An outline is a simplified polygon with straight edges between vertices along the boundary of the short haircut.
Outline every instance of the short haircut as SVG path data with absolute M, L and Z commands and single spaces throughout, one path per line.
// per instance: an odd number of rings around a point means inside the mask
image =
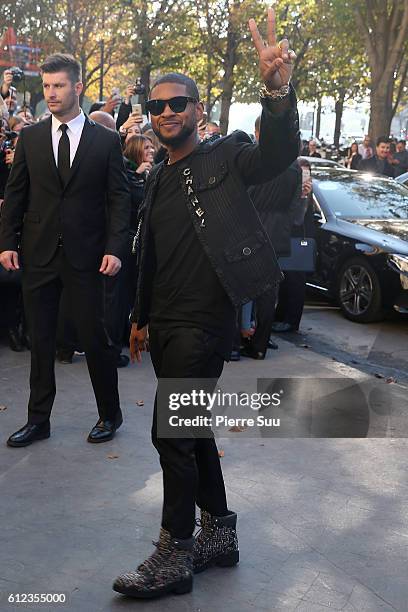
M 82 72 L 80 63 L 70 54 L 57 53 L 47 57 L 40 67 L 41 74 L 46 73 L 66 72 L 71 82 L 74 83 L 81 81 L 82 77 Z
M 402 144 L 406 145 L 406 141 L 402 139 L 400 140 L 398 140 L 397 144 Z
M 255 129 L 258 133 L 260 131 L 261 117 L 261 115 L 260 115 L 256 118 L 255 123 Z
M 156 80 L 152 87 L 150 91 L 150 95 L 156 86 L 166 83 L 174 83 L 179 84 L 185 86 L 187 96 L 194 98 L 198 101 L 200 99 L 200 95 L 196 84 L 194 80 L 187 76 L 179 73 L 168 73 Z
M 381 143 L 390 144 L 390 139 L 385 136 L 381 136 L 379 137 L 378 137 L 376 142 L 376 146 L 379 146 Z
M 96 111 L 98 111 L 103 107 L 105 103 L 103 102 L 94 102 L 89 109 L 88 114 L 90 114 Z

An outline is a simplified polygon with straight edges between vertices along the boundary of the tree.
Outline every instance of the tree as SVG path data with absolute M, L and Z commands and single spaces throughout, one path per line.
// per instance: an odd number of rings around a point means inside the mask
M 364 38 L 366 51 L 371 72 L 370 89 L 370 103 L 371 107 L 369 129 L 370 136 L 375 139 L 380 136 L 389 134 L 392 119 L 397 109 L 407 79 L 408 63 L 408 0 L 353 0 L 352 5 L 355 11 L 356 18 Z
M 30 0 L 18 0 L 14 3 L 7 0 L 0 8 L 1 21 L 13 25 L 19 35 L 34 38 L 43 49 L 43 55 L 58 51 L 71 53 L 82 63 L 84 91 L 99 79 L 101 69 L 105 75 L 113 65 L 121 62 L 126 55 L 126 40 L 119 26 L 129 8 L 125 0 L 59 0 L 55 1 L 45 0 L 34 2 Z M 104 43 L 103 67 L 101 61 L 101 39 Z

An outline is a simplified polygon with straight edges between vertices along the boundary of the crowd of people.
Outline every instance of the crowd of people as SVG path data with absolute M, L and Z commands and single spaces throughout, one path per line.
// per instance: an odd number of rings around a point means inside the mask
M 166 147 L 161 144 L 148 122 L 132 104 L 137 88 L 134 84 L 128 84 L 121 98 L 117 89 L 105 102 L 94 103 L 89 110 L 90 119 L 118 132 L 120 136 L 132 200 L 128 258 L 124 263 L 119 279 L 106 279 L 106 315 L 110 334 L 116 348 L 118 368 L 128 365 L 130 359 L 121 350 L 127 342 L 129 327 L 129 316 L 136 289 L 134 270 L 137 264 L 131 246 L 137 231 L 137 219 L 147 177 L 155 164 L 166 158 Z M 298 331 L 303 310 L 306 282 L 305 274 L 295 270 L 287 270 L 282 281 L 270 295 L 265 304 L 265 296 L 244 306 L 237 319 L 237 328 L 231 359 L 238 360 L 242 356 L 263 360 L 268 349 L 277 349 L 277 345 L 270 336 L 271 332 Z M 263 222 L 275 224 L 269 234 L 278 255 L 287 256 L 289 238 L 301 231 L 313 236 L 313 226 L 303 202 L 310 197 L 311 185 L 307 186 L 300 170 L 301 164 L 305 162 L 300 159 L 284 175 L 275 181 L 275 189 L 264 190 L 259 199 L 268 203 L 268 215 Z M 22 128 L 49 117 L 49 111 L 35 119 L 33 110 L 27 106 L 18 107 L 12 72 L 5 69 L 2 79 L 0 101 L 1 128 L 0 163 L 0 208 L 4 197 L 4 191 L 13 161 L 15 148 Z M 361 143 L 352 142 L 343 161 L 347 168 L 366 171 L 394 178 L 408 171 L 408 154 L 405 141 L 382 137 L 374 144 L 367 134 Z M 15 351 L 22 351 L 31 346 L 25 320 L 21 288 L 21 271 L 10 274 L 0 267 L 0 282 L 2 298 L 2 328 L 6 330 L 10 348 Z M 81 354 L 82 350 L 63 295 L 60 308 L 56 357 L 62 364 L 72 363 L 75 354 Z M 203 119 L 198 127 L 201 140 L 221 138 L 221 132 L 218 123 Z M 302 156 L 322 158 L 316 140 L 303 141 Z M 291 173 L 295 177 L 293 190 L 281 186 Z M 305 212 L 300 223 L 295 224 L 296 206 Z M 255 140 L 259 131 L 259 118 L 254 126 Z M 256 193 L 251 195 L 256 203 L 258 197 Z
M 155 164 L 166 158 L 167 150 L 160 142 L 148 122 L 132 104 L 136 89 L 135 85 L 127 85 L 122 98 L 116 92 L 105 101 L 92 104 L 89 110 L 89 118 L 107 128 L 117 131 L 120 137 L 131 196 L 131 219 L 127 257 L 122 262 L 122 270 L 116 279 L 106 278 L 105 313 L 107 328 L 116 350 L 117 367 L 127 367 L 129 359 L 122 349 L 129 341 L 129 316 L 134 302 L 136 289 L 136 258 L 131 248 L 137 231 L 138 212 L 142 201 L 146 180 Z M 238 312 L 235 340 L 230 360 L 237 361 L 243 356 L 255 359 L 264 359 L 268 348 L 275 349 L 279 347 L 270 337 L 272 330 L 280 332 L 298 330 L 303 308 L 306 280 L 303 272 L 287 271 L 283 282 L 268 295 L 244 306 L 243 313 Z M 299 228 L 293 222 L 298 207 L 305 211 L 304 202 L 311 190 L 311 185 L 305 185 L 299 163 L 295 162 L 289 170 L 276 180 L 274 188 L 250 196 L 265 210 L 264 222 L 271 225 L 271 239 L 278 256 L 288 256 L 290 249 L 290 236 L 295 235 Z M 11 71 L 7 70 L 3 74 L 0 101 L 2 108 L 2 120 L 0 170 L 0 208 L 4 197 L 4 191 L 14 158 L 14 154 L 20 133 L 24 127 L 46 119 L 50 114 L 49 110 L 35 119 L 33 109 L 18 106 Z M 21 285 L 21 270 L 7 273 L 0 265 L 0 280 L 2 323 L 0 331 L 6 333 L 9 345 L 13 351 L 20 352 L 30 348 L 30 340 L 24 313 Z M 56 353 L 56 359 L 62 364 L 71 364 L 76 357 L 84 354 L 63 292 L 60 305 Z M 221 131 L 217 122 L 203 119 L 198 126 L 201 141 L 221 138 Z M 259 137 L 259 117 L 254 126 L 255 140 Z M 311 140 L 310 147 L 315 151 L 314 144 Z M 308 223 L 308 234 L 313 234 Z
M 408 171 L 408 151 L 406 148 L 406 140 L 383 136 L 379 137 L 374 144 L 369 135 L 365 135 L 361 143 L 353 142 L 347 150 L 343 159 L 345 167 L 355 170 L 359 170 L 393 178 L 400 176 Z M 302 155 L 312 157 L 322 158 L 322 154 L 319 152 L 316 140 L 312 138 L 308 141 L 303 141 Z
M 120 136 L 131 195 L 131 216 L 128 252 L 118 278 L 106 280 L 106 319 L 109 333 L 116 350 L 117 367 L 127 367 L 129 359 L 122 349 L 129 342 L 129 317 L 136 293 L 136 260 L 132 247 L 137 230 L 138 211 L 142 202 L 146 180 L 154 165 L 167 157 L 166 147 L 158 140 L 149 123 L 132 104 L 137 87 L 131 84 L 126 87 L 122 99 L 116 92 L 104 102 L 93 103 L 89 111 L 90 119 L 112 130 L 117 131 Z M 242 356 L 257 359 L 265 359 L 268 348 L 277 350 L 278 346 L 271 336 L 271 332 L 279 333 L 299 330 L 305 298 L 306 278 L 304 271 L 286 270 L 282 281 L 267 295 L 245 305 L 238 314 L 236 331 L 231 360 L 238 361 Z M 306 181 L 300 169 L 306 162 L 300 158 L 282 176 L 275 179 L 272 189 L 254 188 L 251 196 L 259 211 L 266 210 L 262 217 L 278 256 L 288 256 L 290 249 L 290 237 L 298 235 L 314 236 L 313 222 L 310 217 L 311 207 L 304 204 L 311 201 L 311 181 Z M 26 126 L 45 119 L 49 116 L 49 110 L 35 120 L 33 110 L 26 106 L 18 107 L 12 72 L 5 69 L 2 79 L 0 102 L 1 126 L 0 171 L 0 208 L 4 197 L 4 191 L 13 162 L 15 150 L 21 130 Z M 408 154 L 405 141 L 379 137 L 375 147 L 367 134 L 361 143 L 352 143 L 344 160 L 346 168 L 372 172 L 393 178 L 408 171 Z M 6 334 L 10 348 L 17 353 L 30 348 L 30 340 L 24 313 L 21 285 L 21 270 L 9 274 L 0 265 L 1 309 L 1 331 Z M 56 359 L 63 364 L 71 364 L 75 356 L 83 354 L 72 319 L 63 294 L 61 300 L 58 329 Z M 218 123 L 203 119 L 198 127 L 200 138 L 213 140 L 222 137 Z M 303 143 L 302 156 L 322 157 L 314 138 Z M 259 134 L 259 117 L 254 126 L 255 140 Z M 297 211 L 303 211 L 299 222 Z

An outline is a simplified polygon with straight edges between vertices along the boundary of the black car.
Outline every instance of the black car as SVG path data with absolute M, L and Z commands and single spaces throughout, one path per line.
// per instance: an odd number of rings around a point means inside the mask
M 387 308 L 393 308 L 400 312 L 408 313 L 408 190 L 394 180 L 375 176 L 355 171 L 325 168 L 321 169 L 313 168 L 312 172 L 313 178 L 313 212 L 318 253 L 315 273 L 308 275 L 308 285 L 335 299 L 348 319 L 364 323 L 381 320 Z

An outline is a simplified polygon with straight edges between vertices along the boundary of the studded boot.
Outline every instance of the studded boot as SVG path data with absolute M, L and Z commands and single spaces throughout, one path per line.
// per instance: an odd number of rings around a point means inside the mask
M 193 561 L 192 550 L 194 539 L 192 538 L 183 540 L 171 538 L 169 531 L 161 528 L 158 542 L 153 542 L 156 548 L 152 555 L 137 567 L 137 570 L 126 573 L 118 577 L 113 584 L 113 590 L 120 593 L 131 597 L 148 599 L 170 593 L 183 594 L 191 591 L 193 583 Z
M 201 510 L 201 518 L 196 521 L 201 528 L 195 537 L 193 549 L 194 573 L 199 573 L 212 566 L 216 566 L 226 567 L 236 565 L 239 561 L 239 554 L 238 541 L 236 529 L 237 514 L 232 512 L 226 516 L 220 517 L 213 516 L 205 510 Z

